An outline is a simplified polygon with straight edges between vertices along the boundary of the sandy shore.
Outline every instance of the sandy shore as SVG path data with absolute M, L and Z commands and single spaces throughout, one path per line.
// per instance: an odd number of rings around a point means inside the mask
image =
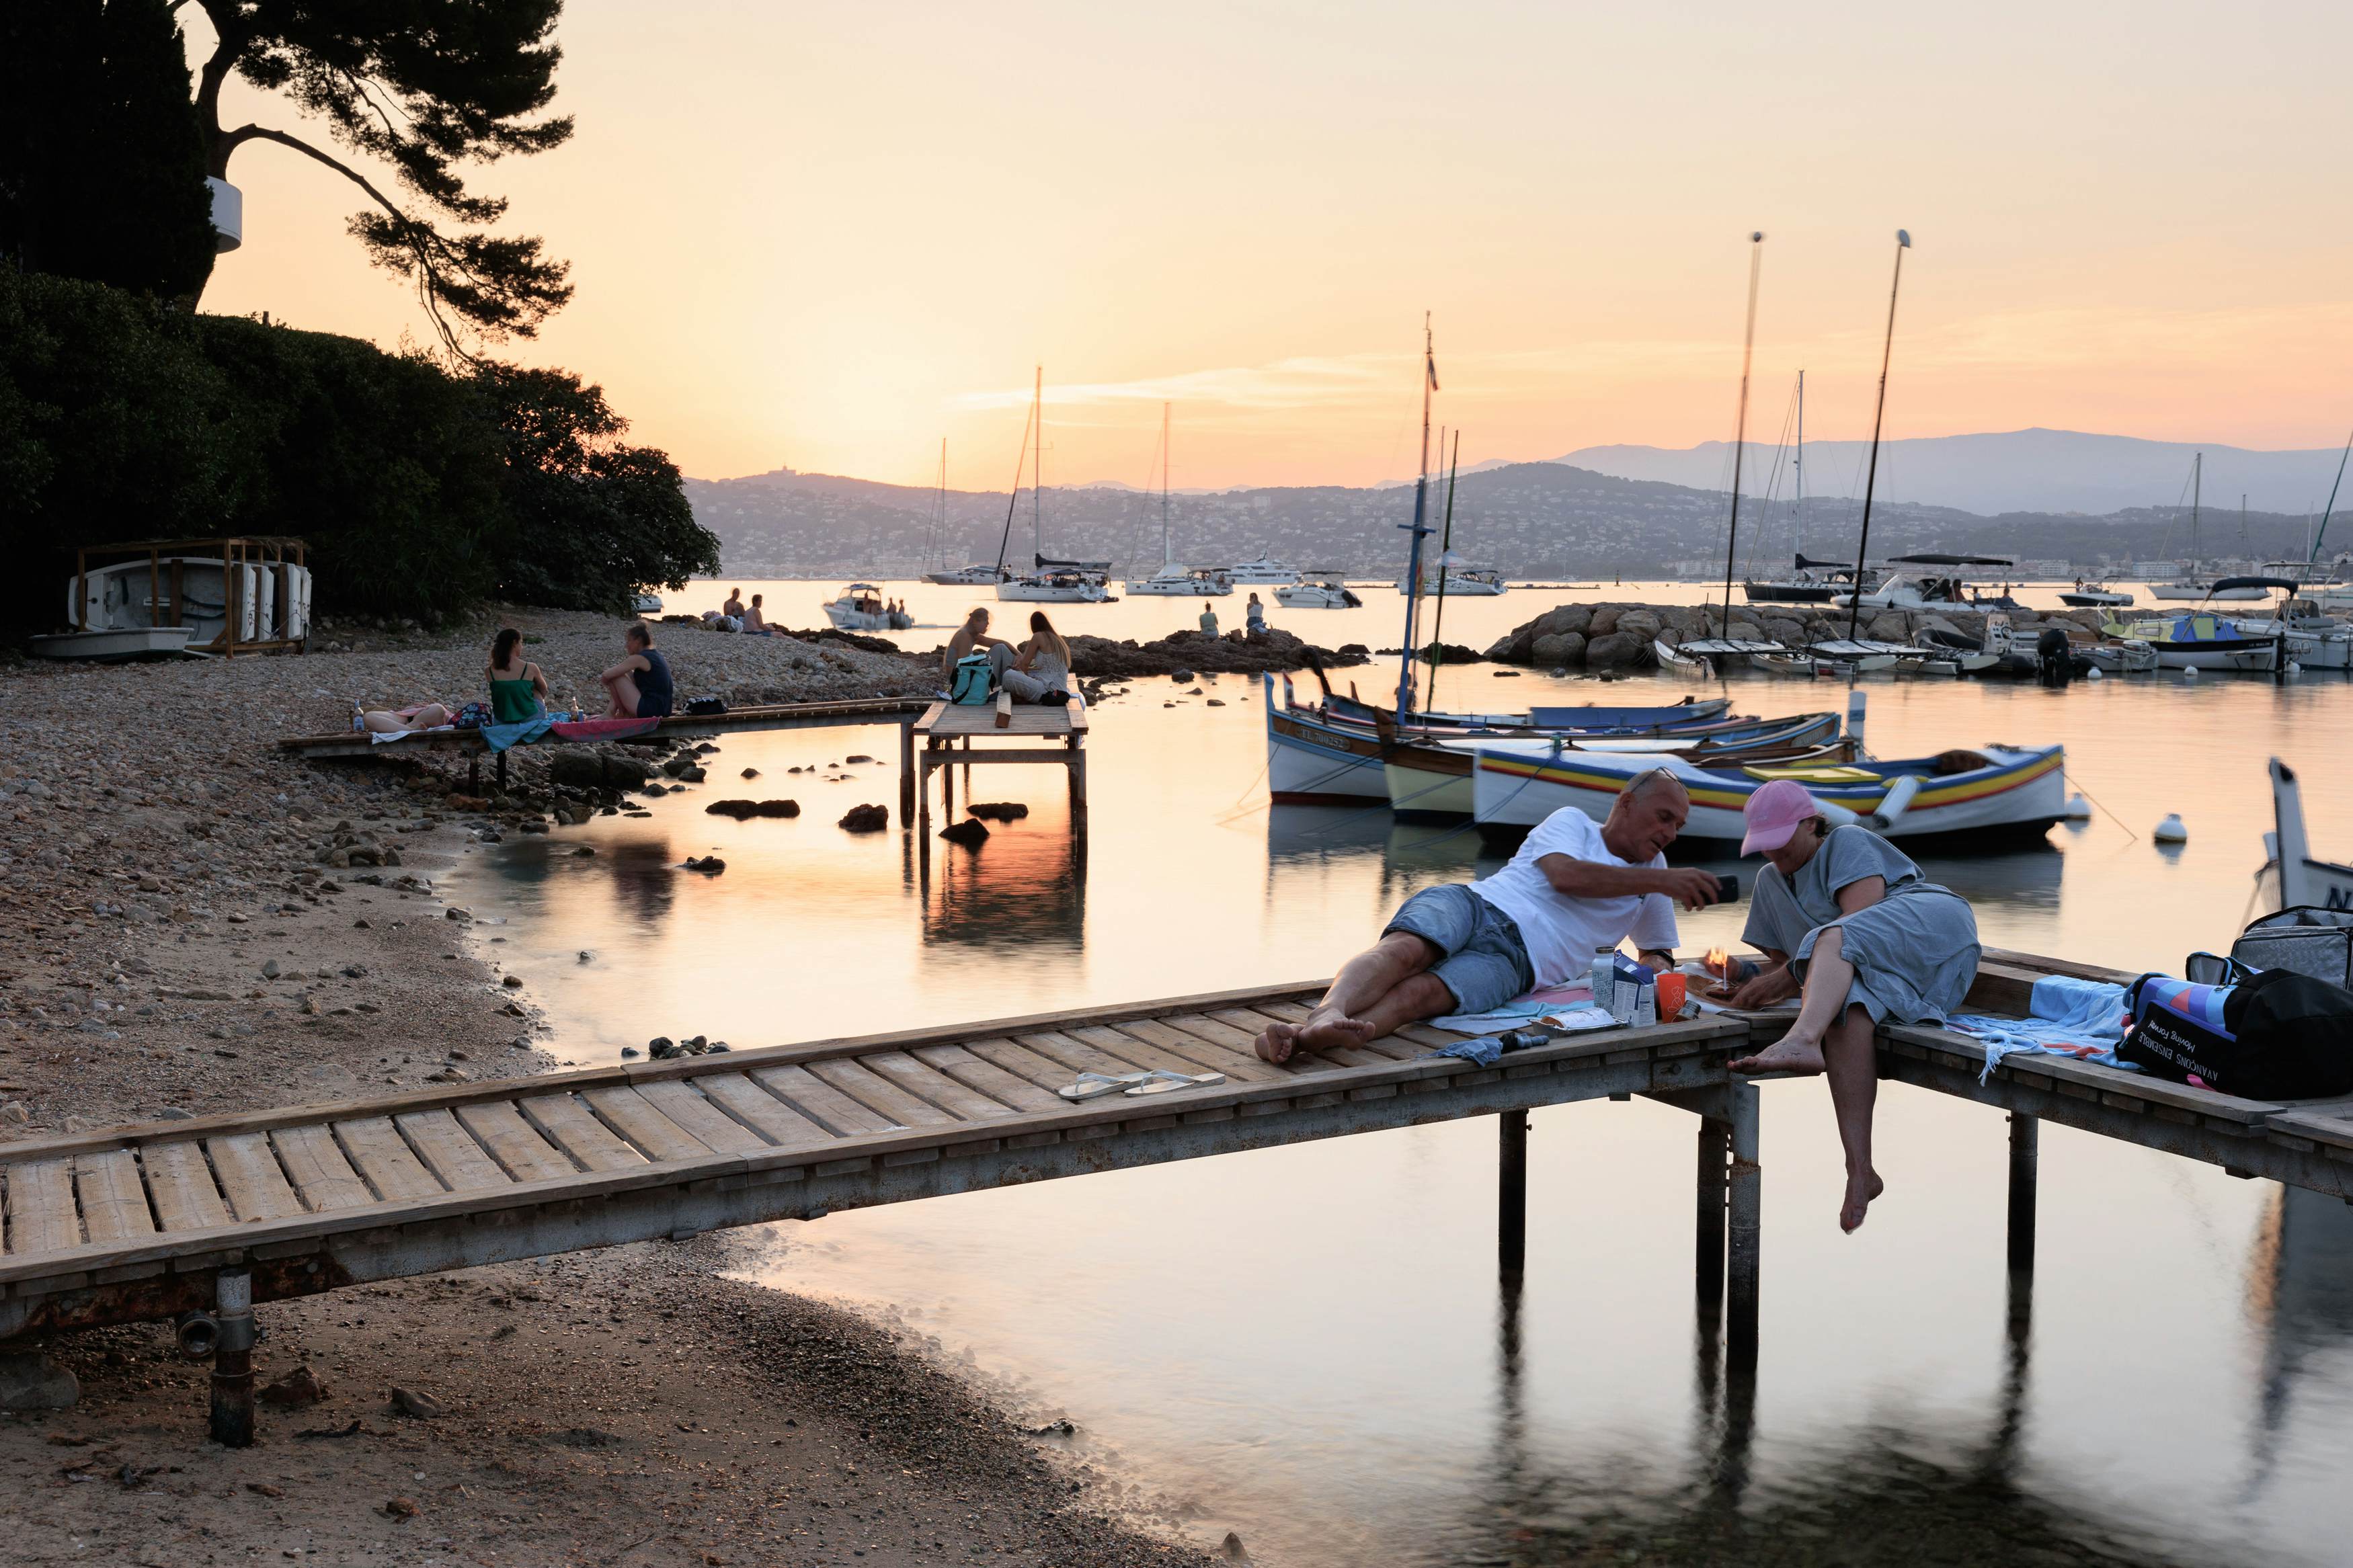
M 61 1336 L 41 1346 L 80 1378 L 79 1404 L 59 1413 L 0 1415 L 0 1563 L 338 1563 L 1179 1564 L 1205 1560 L 1122 1510 L 1124 1495 L 983 1396 L 852 1314 L 721 1277 L 737 1245 L 723 1236 L 514 1265 L 262 1306 L 261 1379 L 311 1367 L 327 1397 L 303 1411 L 264 1410 L 258 1447 L 228 1453 L 204 1440 L 205 1368 L 180 1362 L 156 1325 Z M 618 655 L 618 620 L 518 610 L 443 636 L 328 628 L 336 649 L 293 658 L 123 668 L 0 668 L 0 877 L 18 935 L 0 962 L 0 1139 L 541 1069 L 551 1062 L 529 997 L 499 973 L 496 939 L 447 915 L 430 884 L 469 837 L 541 821 L 543 758 L 518 767 L 512 795 L 488 813 L 451 808 L 446 775 L 401 765 L 303 765 L 274 751 L 279 737 L 345 729 L 353 705 L 477 696 L 488 635 L 504 618 L 524 628 L 561 700 L 590 701 L 596 671 Z M 922 690 L 924 664 L 855 648 L 660 628 L 682 692 L 746 703 Z M 397 1414 L 393 1390 L 420 1394 L 439 1415 Z

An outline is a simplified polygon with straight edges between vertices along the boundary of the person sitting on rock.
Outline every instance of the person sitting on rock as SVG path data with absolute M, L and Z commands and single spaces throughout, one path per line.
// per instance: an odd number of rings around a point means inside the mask
M 1246 634 L 1252 637 L 1262 637 L 1267 629 L 1263 605 L 1258 595 L 1254 591 L 1250 594 L 1246 607 Z
M 673 710 L 674 683 L 664 656 L 654 647 L 650 628 L 643 620 L 632 623 L 625 632 L 625 658 L 599 676 L 611 699 L 611 718 L 651 718 L 670 716 Z
M 754 594 L 751 599 L 749 606 L 742 611 L 742 627 L 744 635 L 758 636 L 774 636 L 776 632 L 765 620 L 762 594 Z
M 997 648 L 1008 649 L 1007 658 L 1010 659 L 1010 644 L 987 634 L 991 614 L 985 606 L 976 606 L 942 650 L 942 682 L 944 688 L 953 686 L 955 666 L 961 658 L 977 649 L 990 652 L 993 660 Z
M 1219 622 L 1213 606 L 1205 605 L 1198 618 L 1199 630 L 1204 636 L 1214 638 L 1219 635 Z
M 741 587 L 732 588 L 730 595 L 721 609 L 720 614 L 724 616 L 740 618 L 744 616 L 745 609 Z M 756 595 L 754 603 L 758 603 Z
M 1673 904 L 1695 910 L 1718 900 L 1721 888 L 1715 874 L 1693 868 L 1668 868 L 1662 853 L 1687 820 L 1691 802 L 1683 783 L 1662 767 L 1637 775 L 1617 797 L 1606 820 L 1597 826 L 1577 805 L 1560 808 L 1535 828 L 1505 868 L 1483 880 L 1425 888 L 1400 905 L 1375 946 L 1345 963 L 1305 1024 L 1271 1024 L 1254 1042 L 1259 1057 L 1279 1064 L 1298 1052 L 1358 1046 L 1417 1020 L 1446 1015 L 1488 1013 L 1533 990 L 1567 983 L 1589 972 L 1594 957 L 1632 935 L 1645 963 L 1668 968 L 1678 936 Z

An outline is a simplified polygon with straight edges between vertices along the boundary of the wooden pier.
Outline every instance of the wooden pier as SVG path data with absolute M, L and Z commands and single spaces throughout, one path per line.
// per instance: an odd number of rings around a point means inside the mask
M 264 1110 L 0 1145 L 0 1342 L 30 1332 L 183 1316 L 183 1342 L 216 1354 L 215 1432 L 232 1443 L 251 1435 L 251 1304 L 404 1276 L 1473 1116 L 1500 1120 L 1499 1268 L 1515 1279 L 1525 1247 L 1527 1111 L 1538 1106 L 1644 1095 L 1697 1114 L 1696 1231 L 1703 1317 L 1723 1305 L 1728 1365 L 1754 1365 L 1760 1268 L 1759 1088 L 1725 1065 L 1778 1033 L 1787 1017 L 1728 1015 L 1577 1037 L 1507 1056 L 1494 1068 L 1428 1053 L 1460 1037 L 1419 1025 L 1368 1045 L 1270 1066 L 1251 1055 L 1250 1038 L 1271 1021 L 1303 1018 L 1320 981 L 474 1084 L 324 1105 Z M 2014 1058 L 1980 1085 L 1978 1043 L 1942 1030 L 1894 1026 L 1881 1036 L 1883 1075 L 2010 1112 L 2012 1267 L 2031 1268 L 2036 1126 L 2043 1119 L 2342 1197 L 2353 1197 L 2353 1101 L 2291 1105 L 2235 1100 L 2055 1057 Z M 1054 1092 L 1081 1073 L 1149 1069 L 1223 1073 L 1223 1084 L 1072 1104 Z M 1995 951 L 1982 966 L 1969 1006 L 2016 1013 L 2037 974 L 2082 968 Z
M 1073 834 L 1082 834 L 1087 798 L 1085 742 L 1091 727 L 1084 701 L 1075 697 L 1065 705 L 1015 704 L 1008 692 L 999 691 L 993 704 L 932 703 L 912 725 L 912 737 L 922 741 L 915 783 L 917 824 L 926 840 L 929 835 L 929 781 L 934 770 L 943 771 L 943 814 L 954 820 L 954 769 L 965 768 L 968 792 L 970 766 L 1013 763 L 1058 765 L 1066 769 Z M 1011 741 L 1010 746 L 975 746 L 975 741 Z
M 745 707 L 711 715 L 672 715 L 658 721 L 653 730 L 629 740 L 688 740 L 746 731 L 893 724 L 900 728 L 901 825 L 913 821 L 915 788 L 913 732 L 919 721 L 939 705 L 926 697 L 861 699 Z M 415 731 L 381 742 L 362 731 L 281 739 L 280 750 L 317 759 L 350 759 L 451 751 L 470 756 L 470 786 L 480 788 L 480 758 L 490 747 L 479 729 L 449 729 Z M 601 740 L 571 741 L 550 734 L 529 743 L 533 746 L 614 743 Z M 496 778 L 501 785 L 506 782 L 506 752 L 498 752 Z

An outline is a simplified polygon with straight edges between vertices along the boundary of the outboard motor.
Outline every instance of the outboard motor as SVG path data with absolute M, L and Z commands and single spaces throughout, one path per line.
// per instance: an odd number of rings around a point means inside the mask
M 2074 657 L 2071 642 L 2063 629 L 2054 626 L 2044 629 L 2036 641 L 2037 678 L 2042 686 L 2061 688 L 2072 680 L 2074 671 Z

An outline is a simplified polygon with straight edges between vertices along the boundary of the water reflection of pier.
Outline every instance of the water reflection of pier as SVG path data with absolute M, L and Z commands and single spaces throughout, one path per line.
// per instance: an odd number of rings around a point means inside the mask
M 1012 824 L 990 824 L 991 837 L 976 848 L 945 842 L 933 847 L 909 835 L 902 871 L 915 884 L 922 900 L 925 943 L 1002 944 L 1017 937 L 1025 952 L 1034 953 L 1040 945 L 1078 952 L 1084 943 L 1086 866 L 1085 836 L 1049 808 Z

